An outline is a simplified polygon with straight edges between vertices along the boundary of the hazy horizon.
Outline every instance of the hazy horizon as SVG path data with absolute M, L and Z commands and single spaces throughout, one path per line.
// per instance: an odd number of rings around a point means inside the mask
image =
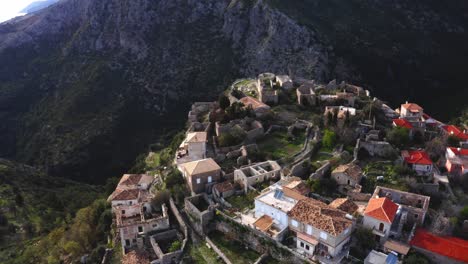
M 30 4 L 37 1 L 44 1 L 42 0 L 0 0 L 0 23 L 11 19 L 17 16 L 23 15 L 25 14 L 20 11 Z

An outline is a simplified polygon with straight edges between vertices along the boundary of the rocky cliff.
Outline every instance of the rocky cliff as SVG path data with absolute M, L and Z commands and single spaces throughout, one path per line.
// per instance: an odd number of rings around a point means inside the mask
M 123 171 L 146 146 L 183 124 L 187 107 L 191 101 L 212 99 L 219 89 L 239 76 L 251 76 L 263 71 L 294 74 L 324 80 L 336 75 L 334 72 L 336 61 L 312 29 L 300 25 L 279 11 L 260 1 L 178 0 L 64 0 L 40 12 L 0 24 L 0 146 L 0 155 L 46 168 L 50 174 L 85 180 L 97 181 Z

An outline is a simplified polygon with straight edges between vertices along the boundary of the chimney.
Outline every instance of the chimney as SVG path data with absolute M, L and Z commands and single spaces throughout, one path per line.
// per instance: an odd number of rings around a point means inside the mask
M 408 101 L 406 101 L 406 104 L 408 104 Z

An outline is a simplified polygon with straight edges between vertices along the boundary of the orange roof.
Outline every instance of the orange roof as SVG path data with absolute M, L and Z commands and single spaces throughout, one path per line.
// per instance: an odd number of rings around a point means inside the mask
M 134 186 L 143 183 L 150 184 L 154 179 L 154 177 L 150 175 L 144 174 L 124 174 L 120 181 L 119 182 L 117 188 L 121 188 L 125 186 Z
M 267 109 L 271 108 L 267 105 L 252 97 L 248 96 L 241 98 L 239 101 L 245 105 L 246 107 L 250 106 L 255 110 L 259 108 L 269 108 Z
M 428 165 L 432 165 L 432 161 L 427 153 L 423 151 L 410 150 L 408 151 L 404 150 L 406 151 L 402 151 L 401 154 L 404 159 L 406 163 L 411 164 L 417 164 Z
M 297 203 L 288 214 L 289 217 L 304 224 L 308 224 L 318 229 L 328 233 L 333 236 L 337 236 L 344 232 L 348 228 L 352 226 L 353 222 L 345 217 L 346 213 L 340 210 L 331 207 L 320 201 L 311 198 L 307 198 L 298 201 Z
M 273 223 L 273 219 L 269 216 L 268 215 L 264 215 L 258 219 L 254 222 L 255 227 L 256 227 L 260 230 L 265 232 L 266 231 L 271 227 Z
M 396 213 L 398 209 L 398 205 L 389 199 L 385 197 L 383 198 L 374 198 L 370 199 L 368 204 L 364 212 L 364 216 L 369 216 L 376 219 L 389 223 L 392 223 L 395 217 Z
M 298 238 L 311 244 L 315 246 L 318 245 L 318 240 L 315 239 L 310 236 L 307 235 L 299 232 L 297 232 L 297 238 Z
M 423 111 L 423 108 L 417 104 L 413 103 L 405 103 L 407 104 L 402 104 L 401 106 L 406 109 L 410 111 L 411 112 L 418 112 Z
M 341 210 L 350 214 L 351 214 L 355 213 L 358 209 L 359 207 L 354 202 L 347 198 L 337 198 L 329 204 L 330 207 Z
M 446 257 L 467 263 L 468 261 L 468 241 L 453 237 L 445 237 L 437 236 L 426 231 L 422 229 L 418 229 L 410 243 L 412 245 Z
M 411 129 L 413 128 L 412 124 L 408 121 L 406 119 L 402 119 L 400 118 L 398 119 L 393 119 L 393 122 L 395 126 L 400 127 Z

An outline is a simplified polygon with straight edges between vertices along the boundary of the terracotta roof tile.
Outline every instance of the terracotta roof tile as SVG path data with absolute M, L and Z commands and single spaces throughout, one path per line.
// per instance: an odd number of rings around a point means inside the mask
M 190 176 L 191 175 L 201 174 L 204 173 L 219 170 L 221 170 L 221 168 L 212 158 L 208 158 L 208 159 L 199 160 L 181 164 L 180 166 L 184 168 Z
M 288 214 L 289 217 L 305 224 L 308 224 L 318 229 L 326 232 L 334 236 L 338 236 L 340 234 L 346 229 L 352 226 L 352 221 L 346 218 L 345 217 L 346 213 L 340 210 L 331 207 L 320 201 L 309 198 L 299 201 Z
M 407 255 L 410 249 L 410 246 L 397 241 L 391 240 L 387 240 L 384 244 L 384 248 L 388 249 L 389 250 L 394 251 L 398 253 L 403 255 Z
M 122 264 L 150 264 L 149 255 L 147 252 L 140 250 L 134 251 L 136 250 L 133 250 L 123 256 L 122 259 Z
M 347 213 L 351 214 L 355 213 L 358 209 L 358 207 L 354 202 L 347 198 L 340 198 L 336 199 L 329 204 L 330 207 L 341 210 Z
M 333 170 L 333 173 L 344 173 L 356 181 L 359 182 L 362 176 L 362 169 L 357 165 L 353 163 L 348 163 L 350 164 L 346 164 L 338 166 L 337 168 Z
M 193 133 L 188 133 L 186 138 L 185 142 L 206 142 L 207 140 L 207 133 L 205 132 L 191 132 Z
M 225 182 L 215 184 L 213 187 L 215 189 L 219 192 L 221 193 L 232 190 L 234 189 L 234 185 L 230 182 L 229 181 L 225 181 Z
M 398 205 L 389 199 L 385 197 L 383 198 L 374 198 L 370 199 L 368 204 L 364 212 L 364 216 L 369 216 L 376 219 L 389 223 L 392 223 L 394 219 L 398 209 Z
M 468 140 L 468 134 L 467 134 L 462 131 L 458 127 L 451 125 L 445 125 L 447 126 L 442 126 L 442 129 L 446 131 L 449 135 L 452 135 L 464 141 L 464 140 Z
M 267 105 L 252 97 L 248 96 L 241 98 L 239 101 L 245 105 L 245 107 L 252 106 L 252 109 L 256 110 L 256 109 L 260 108 L 264 108 L 268 109 L 271 108 Z
M 150 184 L 153 181 L 154 177 L 150 175 L 144 174 L 124 174 L 119 182 L 118 187 L 116 188 L 122 187 L 135 186 L 142 183 Z
M 131 200 L 138 199 L 140 191 L 141 190 L 135 189 L 117 189 L 111 194 L 112 195 L 108 198 L 112 201 Z

